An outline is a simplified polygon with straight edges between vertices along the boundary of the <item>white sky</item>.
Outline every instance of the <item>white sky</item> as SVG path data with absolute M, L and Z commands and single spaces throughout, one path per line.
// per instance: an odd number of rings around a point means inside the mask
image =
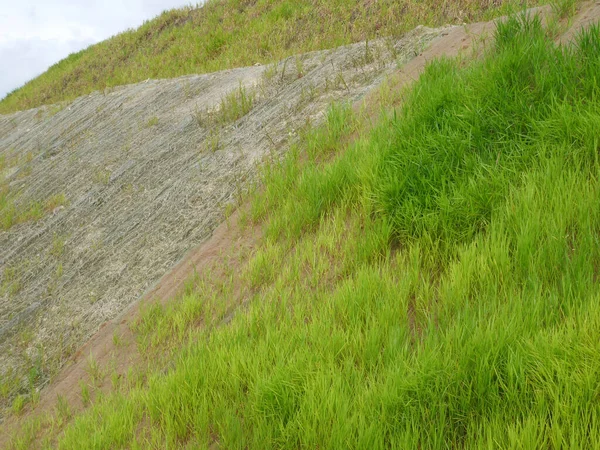
M 165 10 L 186 5 L 199 3 L 199 0 L 52 0 L 0 0 L 0 100 L 8 93 L 43 72 L 50 66 L 72 53 L 127 29 L 135 28 Z

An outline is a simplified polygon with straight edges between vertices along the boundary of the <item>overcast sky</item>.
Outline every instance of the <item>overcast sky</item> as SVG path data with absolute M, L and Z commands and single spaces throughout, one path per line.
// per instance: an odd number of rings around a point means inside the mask
M 129 28 L 135 28 L 165 10 L 196 3 L 200 0 L 15 0 L 0 0 L 0 100 L 8 93 L 43 72 L 50 66 L 72 53 Z

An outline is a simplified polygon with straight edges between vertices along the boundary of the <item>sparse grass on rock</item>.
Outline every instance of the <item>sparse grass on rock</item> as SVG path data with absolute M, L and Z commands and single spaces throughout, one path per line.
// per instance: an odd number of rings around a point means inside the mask
M 41 220 L 46 215 L 53 212 L 58 207 L 64 206 L 68 203 L 64 194 L 56 194 L 49 197 L 44 201 L 38 201 L 20 202 L 16 196 L 11 194 L 9 188 L 0 186 L 0 230 L 7 230 L 13 226 L 25 222 Z
M 314 50 L 321 50 L 377 37 L 398 36 L 420 24 L 433 26 L 474 21 L 507 11 L 512 6 L 522 7 L 526 3 L 519 1 L 458 0 L 450 2 L 395 0 L 370 1 L 340 0 L 317 1 L 313 0 L 291 1 L 208 0 L 202 7 L 177 9 L 166 12 L 135 30 L 130 30 L 72 55 L 56 64 L 43 74 L 7 95 L 0 103 L 0 113 L 7 113 L 72 99 L 96 90 L 106 91 L 115 86 L 138 82 L 151 78 L 169 78 L 189 74 L 211 72 L 231 68 L 278 61 L 288 56 Z

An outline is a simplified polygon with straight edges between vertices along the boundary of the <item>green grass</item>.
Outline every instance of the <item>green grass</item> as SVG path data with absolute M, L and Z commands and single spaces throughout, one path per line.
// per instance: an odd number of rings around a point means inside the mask
M 254 102 L 255 94 L 245 88 L 240 84 L 239 88 L 225 95 L 221 100 L 216 119 L 217 123 L 222 124 L 226 124 L 237 120 L 247 114 L 252 109 Z
M 237 89 L 233 90 L 222 97 L 217 108 L 213 110 L 203 110 L 196 107 L 193 116 L 200 127 L 208 128 L 211 134 L 207 140 L 209 148 L 216 150 L 219 146 L 218 140 L 219 128 L 228 124 L 236 121 L 247 114 L 253 107 L 256 95 L 253 89 L 248 89 L 240 84 Z
M 210 0 L 202 7 L 171 10 L 133 30 L 126 31 L 112 38 L 71 55 L 53 66 L 43 74 L 7 95 L 0 103 L 0 113 L 7 113 L 72 99 L 96 90 L 103 90 L 120 85 L 142 81 L 148 78 L 167 78 L 190 74 L 211 72 L 231 68 L 278 61 L 288 56 L 309 51 L 329 48 L 362 40 L 398 34 L 412 29 L 419 24 L 438 25 L 483 19 L 508 10 L 507 5 L 524 4 L 521 0 L 491 2 L 486 0 L 461 0 L 449 2 L 402 0 L 385 0 L 373 2 L 350 0 L 300 1 L 250 0 Z
M 57 207 L 64 206 L 69 203 L 64 194 L 56 194 L 43 201 L 38 201 L 20 202 L 17 195 L 11 193 L 8 187 L 0 185 L 0 231 L 5 231 L 16 225 L 26 222 L 33 222 L 38 221 L 48 214 L 53 212 Z
M 149 118 L 145 124 L 145 127 L 148 128 L 158 125 L 159 121 L 158 117 L 157 116 L 153 116 Z
M 556 47 L 536 18 L 510 20 L 498 28 L 496 44 L 482 59 L 466 65 L 450 60 L 434 61 L 406 95 L 402 109 L 382 116 L 372 130 L 365 131 L 363 119 L 344 106 L 331 107 L 326 126 L 306 133 L 287 158 L 266 167 L 263 187 L 253 196 L 252 219 L 264 223 L 265 237 L 241 271 L 229 269 L 222 278 L 203 273 L 176 302 L 147 309 L 136 326 L 140 347 L 156 368 L 159 353 L 170 359 L 169 370 L 148 371 L 146 383 L 137 382 L 100 400 L 69 424 L 57 441 L 58 448 L 209 448 L 216 443 L 219 448 L 597 448 L 600 444 L 600 405 L 598 401 L 600 322 L 598 283 L 600 276 L 600 139 L 597 134 L 600 124 L 600 26 L 591 27 L 572 47 Z M 246 306 L 229 316 L 238 291 Z

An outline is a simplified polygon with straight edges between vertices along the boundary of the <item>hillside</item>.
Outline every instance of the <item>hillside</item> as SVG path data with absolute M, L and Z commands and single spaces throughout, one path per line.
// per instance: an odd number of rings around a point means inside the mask
M 315 50 L 321 50 L 380 37 L 397 37 L 419 25 L 436 26 L 478 20 L 507 11 L 517 1 L 462 0 L 447 2 L 428 1 L 422 2 L 389 0 L 358 2 L 353 0 L 297 1 L 255 0 L 208 0 L 202 7 L 178 9 L 166 12 L 135 30 L 130 30 L 68 57 L 51 67 L 48 71 L 9 94 L 0 103 L 0 114 L 71 100 L 94 91 L 156 78 L 168 78 L 280 61 L 289 56 Z
M 411 60 L 446 30 L 420 28 L 397 40 L 363 42 L 331 50 L 300 55 L 269 66 L 254 66 L 209 74 L 146 82 L 119 88 L 110 93 L 81 97 L 64 108 L 46 107 L 0 116 L 0 156 L 3 162 L 0 180 L 4 186 L 0 212 L 0 406 L 11 400 L 14 393 L 29 393 L 48 381 L 57 368 L 106 321 L 114 319 L 144 294 L 162 275 L 190 250 L 205 240 L 258 178 L 258 167 L 266 161 L 279 158 L 304 131 L 323 122 L 329 103 L 359 100 L 404 62 Z
M 598 86 L 600 26 L 577 36 L 573 48 L 556 47 L 537 18 L 508 21 L 497 29 L 495 46 L 484 59 L 465 66 L 448 60 L 431 63 L 404 101 L 404 107 L 346 147 L 340 138 L 353 132 L 350 110 L 330 114 L 328 128 L 306 141 L 306 160 L 291 157 L 267 174 L 264 191 L 253 200 L 253 219 L 265 221 L 264 240 L 240 273 L 230 277 L 248 295 L 246 308 L 223 324 L 223 300 L 236 284 L 214 282 L 201 275 L 198 287 L 167 308 L 150 309 L 137 325 L 150 354 L 168 343 L 181 345 L 166 370 L 150 373 L 145 384 L 132 386 L 99 402 L 75 420 L 59 441 L 63 448 L 75 448 L 81 441 L 101 447 L 172 446 L 235 448 L 596 448 L 600 442 L 600 408 L 597 401 L 599 327 L 598 292 L 600 196 L 597 129 L 599 123 Z
M 35 369 L 2 379 L 0 395 L 13 390 L 0 444 L 13 448 L 345 448 L 368 449 L 403 448 L 600 448 L 600 406 L 598 402 L 600 323 L 598 284 L 600 277 L 600 162 L 597 130 L 600 126 L 600 3 L 562 1 L 490 22 L 434 28 L 419 27 L 409 33 L 286 58 L 281 62 L 168 80 L 151 80 L 79 98 L 73 102 L 0 116 L 1 176 L 7 180 L 0 203 L 0 242 L 19 263 L 3 267 L 0 306 L 15 313 L 0 331 L 12 328 L 1 366 L 17 354 L 30 356 L 19 365 Z M 110 318 L 41 391 L 37 342 L 45 343 L 44 318 L 88 320 L 100 316 Z M 76 281 L 105 297 L 63 298 Z M 115 289 L 134 289 L 142 299 L 126 311 Z M 29 311 L 39 294 L 51 295 L 39 310 Z M 54 347 L 75 328 L 66 320 Z

